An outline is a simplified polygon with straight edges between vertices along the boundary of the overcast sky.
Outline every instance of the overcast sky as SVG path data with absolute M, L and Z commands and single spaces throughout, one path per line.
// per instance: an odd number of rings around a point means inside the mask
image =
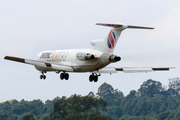
M 168 78 L 180 77 L 180 4 L 179 0 L 125 0 L 44 0 L 1 0 L 0 3 L 0 81 L 0 102 L 13 99 L 19 100 L 23 99 L 27 100 L 40 99 L 44 101 L 48 99 L 51 100 L 57 96 L 68 96 L 75 94 L 87 95 L 91 91 L 97 94 L 97 90 L 100 85 L 105 82 L 111 84 L 114 88 L 122 91 L 125 95 L 129 94 L 130 90 L 138 90 L 141 84 L 148 79 L 156 80 L 167 86 L 169 81 Z M 112 28 L 94 25 L 98 22 L 109 23 L 121 23 L 133 25 L 151 26 L 156 28 L 153 30 L 127 29 L 121 33 L 122 34 L 114 52 L 115 55 L 121 56 L 122 60 L 120 62 L 111 64 L 110 66 L 123 67 L 176 67 L 176 69 L 166 72 L 138 73 L 124 73 L 120 72 L 112 75 L 106 74 L 102 74 L 97 83 L 91 82 L 88 81 L 90 73 L 69 73 L 71 78 L 67 81 L 61 81 L 59 78 L 59 74 L 52 72 L 47 74 L 47 80 L 39 80 L 40 73 L 33 66 L 15 62 L 4 60 L 4 56 L 9 55 L 30 59 L 34 59 L 38 53 L 47 50 L 67 49 L 86 48 L 92 48 L 90 42 L 94 39 L 105 39 L 111 29 Z

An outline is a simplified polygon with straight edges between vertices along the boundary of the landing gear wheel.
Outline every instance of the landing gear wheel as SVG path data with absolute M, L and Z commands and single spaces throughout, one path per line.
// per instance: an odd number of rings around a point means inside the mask
M 46 77 L 46 76 L 44 75 L 43 77 L 45 81 Z
M 43 74 L 47 72 L 45 71 L 41 71 L 42 75 L 40 75 L 40 79 L 44 79 L 45 80 L 46 79 L 46 75 Z
M 46 76 L 44 75 L 40 75 L 40 79 L 46 79 Z
M 97 82 L 98 80 L 98 76 L 100 76 L 100 73 L 99 75 L 92 73 L 89 77 L 89 81 L 92 82 L 92 81 Z
M 43 77 L 43 75 L 40 75 L 40 79 L 44 78 Z
M 64 75 L 65 80 L 68 80 L 69 79 L 69 75 L 70 74 L 66 73 Z
M 95 76 L 91 75 L 89 77 L 89 81 L 92 82 L 94 77 Z
M 94 82 L 97 82 L 98 80 L 98 76 L 96 74 L 94 77 Z
M 62 73 L 60 75 L 60 79 L 63 80 L 65 75 L 66 74 Z

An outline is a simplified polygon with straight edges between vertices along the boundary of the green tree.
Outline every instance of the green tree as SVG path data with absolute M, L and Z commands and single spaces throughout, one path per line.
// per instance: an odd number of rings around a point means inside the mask
M 114 91 L 114 89 L 110 84 L 104 83 L 98 88 L 98 92 L 97 95 L 96 93 L 97 97 L 102 98 L 107 101 L 108 105 L 111 106 L 115 103 L 116 99 L 120 97 L 123 97 L 123 94 L 120 90 L 116 89 Z
M 123 111 L 120 106 L 109 106 L 107 109 L 107 115 L 115 119 L 119 119 L 123 114 Z
M 53 107 L 54 103 L 55 102 L 61 98 L 59 97 L 54 98 L 51 102 L 51 100 L 46 100 L 45 103 L 44 108 L 43 108 L 45 113 L 51 113 L 53 111 Z
M 163 92 L 164 90 L 161 83 L 159 81 L 155 81 L 150 79 L 144 82 L 143 83 L 140 88 L 140 89 L 137 90 L 140 92 L 141 96 L 146 96 L 153 97 L 157 95 L 157 94 L 161 94 L 162 90 Z
M 26 110 L 30 108 L 26 107 L 28 106 L 28 102 L 23 100 L 20 100 L 22 101 L 15 104 L 13 104 L 11 109 L 14 114 L 20 115 L 26 112 L 28 111 Z
M 119 120 L 140 120 L 140 118 L 135 116 L 131 116 L 126 114 L 127 115 L 123 115 Z
M 92 91 L 90 92 L 89 92 L 88 96 L 96 97 L 95 96 L 95 95 Z
M 32 115 L 34 114 L 29 114 L 31 115 L 26 115 L 20 120 L 35 120 L 34 116 Z
M 169 90 L 163 91 L 161 92 L 164 97 L 174 97 L 178 95 L 178 93 L 175 89 L 171 88 L 167 89 Z
M 6 113 L 2 115 L 1 114 L 0 120 L 8 120 L 8 114 Z
M 105 100 L 96 98 L 94 98 L 91 96 L 83 96 L 77 95 L 75 94 L 68 98 L 64 97 L 63 97 L 54 103 L 54 109 L 50 116 L 51 119 L 68 119 L 74 117 L 74 119 L 76 118 L 80 119 L 82 117 L 84 119 L 83 117 L 88 114 L 89 114 L 88 118 L 90 117 L 91 113 L 94 114 L 94 109 L 96 112 L 100 110 L 105 111 L 106 111 L 106 108 L 105 108 L 107 104 Z
M 180 78 L 172 78 L 174 79 L 169 79 L 169 88 L 170 88 L 174 89 L 178 94 L 180 90 Z
M 101 98 L 106 98 L 109 94 L 110 96 L 114 93 L 114 89 L 110 84 L 104 83 L 98 88 L 98 92 L 97 95 Z
M 128 93 L 127 98 L 132 98 L 136 97 L 136 91 L 135 90 L 131 90 L 129 94 Z
M 63 119 L 64 120 L 114 120 L 108 116 L 104 115 L 100 115 L 102 114 L 98 111 L 93 109 L 90 109 L 84 112 L 85 113 L 73 114 L 68 116 Z

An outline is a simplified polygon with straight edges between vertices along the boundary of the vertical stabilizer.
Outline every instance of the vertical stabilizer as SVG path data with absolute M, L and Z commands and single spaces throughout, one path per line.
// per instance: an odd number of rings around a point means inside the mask
M 94 49 L 101 51 L 105 53 L 112 54 L 115 48 L 121 33 L 124 29 L 129 28 L 145 29 L 155 29 L 151 27 L 134 26 L 130 25 L 118 24 L 110 24 L 102 23 L 98 23 L 95 25 L 99 25 L 113 27 L 113 29 L 111 29 L 106 39 L 102 40 L 95 40 L 90 43 L 94 46 Z

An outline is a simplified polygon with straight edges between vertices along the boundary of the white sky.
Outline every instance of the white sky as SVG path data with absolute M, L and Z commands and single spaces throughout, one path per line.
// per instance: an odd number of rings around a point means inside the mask
M 168 79 L 170 78 L 179 77 L 180 69 L 180 36 L 179 32 L 180 26 L 180 4 L 179 0 L 175 0 L 171 1 L 167 0 L 113 0 L 85 0 L 78 0 L 74 1 L 70 0 L 19 0 L 1 0 L 0 3 L 0 71 L 0 102 L 12 99 L 22 100 L 23 99 L 27 100 L 40 99 L 44 101 L 48 99 L 52 99 L 58 96 L 68 96 L 75 94 L 87 95 L 91 91 L 97 94 L 97 89 L 102 83 L 106 82 L 112 85 L 116 90 L 116 88 L 120 90 L 126 95 L 133 89 L 137 90 L 143 82 L 148 79 L 158 80 L 164 85 L 168 85 Z M 33 66 L 10 61 L 4 60 L 4 56 L 9 55 L 25 58 L 34 59 L 39 52 L 47 50 L 67 49 L 86 48 L 92 48 L 90 44 L 91 40 L 96 39 L 104 39 L 108 34 L 111 28 L 94 25 L 98 22 L 111 23 L 116 22 L 133 25 L 151 26 L 155 27 L 155 30 L 149 30 L 127 29 L 122 32 L 120 39 L 116 47 L 114 54 L 118 55 L 122 57 L 122 61 L 110 65 L 110 66 L 123 67 L 176 67 L 176 69 L 166 72 L 139 73 L 129 74 L 120 72 L 112 75 L 104 74 L 100 77 L 98 83 L 90 82 L 88 80 L 90 73 L 70 73 L 70 79 L 67 81 L 61 81 L 59 78 L 59 74 L 53 73 L 47 73 L 47 77 L 46 81 L 38 79 L 40 74 Z

